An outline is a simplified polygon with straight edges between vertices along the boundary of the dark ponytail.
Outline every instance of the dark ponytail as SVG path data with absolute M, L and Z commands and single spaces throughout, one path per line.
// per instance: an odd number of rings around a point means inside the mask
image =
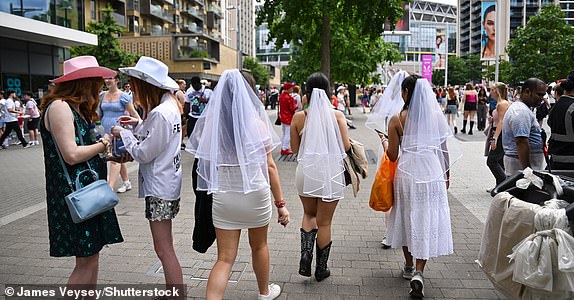
M 417 81 L 419 77 L 418 75 L 411 75 L 403 80 L 401 87 L 401 91 L 403 92 L 406 90 L 408 91 L 407 98 L 403 107 L 403 110 L 407 109 L 410 104 L 416 84 Z

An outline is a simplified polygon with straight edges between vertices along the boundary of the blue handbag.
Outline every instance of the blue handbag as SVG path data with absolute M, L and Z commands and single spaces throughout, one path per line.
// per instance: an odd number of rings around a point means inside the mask
M 78 173 L 75 180 L 75 186 L 72 182 L 59 150 L 56 140 L 52 134 L 58 157 L 69 186 L 73 192 L 65 197 L 65 201 L 67 205 L 73 222 L 76 223 L 81 223 L 101 213 L 111 209 L 119 203 L 119 199 L 117 195 L 109 186 L 106 180 L 99 179 L 98 174 L 91 167 L 89 161 L 86 161 L 88 168 Z M 90 172 L 95 181 L 86 186 L 81 187 L 80 180 L 80 176 L 85 172 Z M 77 129 L 76 125 L 76 134 L 79 138 L 81 145 L 85 145 L 81 134 Z

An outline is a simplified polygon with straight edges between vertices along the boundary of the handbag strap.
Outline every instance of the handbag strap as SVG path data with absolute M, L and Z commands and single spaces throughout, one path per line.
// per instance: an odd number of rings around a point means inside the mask
M 58 157 L 64 173 L 66 179 L 71 190 L 76 190 L 79 189 L 79 175 L 86 171 L 91 171 L 91 173 L 96 175 L 95 178 L 98 178 L 96 172 L 92 168 L 89 162 L 90 161 L 86 161 L 89 169 L 81 171 L 76 177 L 75 184 L 75 189 L 71 179 L 68 172 L 67 168 L 64 162 L 59 148 L 56 139 L 51 131 L 51 122 L 49 117 L 47 117 L 51 104 L 46 110 L 44 117 L 47 118 L 48 124 L 48 131 L 50 134 L 54 143 Z M 82 146 L 84 145 L 83 138 L 81 134 L 78 130 L 76 120 L 74 115 L 74 122 L 75 132 L 79 139 Z

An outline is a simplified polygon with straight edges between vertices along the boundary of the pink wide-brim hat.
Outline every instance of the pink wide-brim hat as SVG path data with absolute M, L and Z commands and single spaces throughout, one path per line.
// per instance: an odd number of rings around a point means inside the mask
M 65 82 L 85 78 L 97 77 L 104 78 L 114 78 L 117 73 L 109 68 L 99 66 L 98 62 L 94 56 L 78 56 L 65 61 L 63 67 L 64 71 L 64 75 L 55 79 L 49 81 L 57 84 L 58 83 Z

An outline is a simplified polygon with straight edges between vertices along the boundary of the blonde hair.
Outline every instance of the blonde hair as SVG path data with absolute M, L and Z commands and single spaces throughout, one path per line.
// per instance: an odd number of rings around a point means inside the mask
M 494 84 L 494 88 L 496 89 L 498 95 L 499 100 L 507 100 L 508 102 L 508 90 L 507 85 L 501 82 L 498 82 Z

